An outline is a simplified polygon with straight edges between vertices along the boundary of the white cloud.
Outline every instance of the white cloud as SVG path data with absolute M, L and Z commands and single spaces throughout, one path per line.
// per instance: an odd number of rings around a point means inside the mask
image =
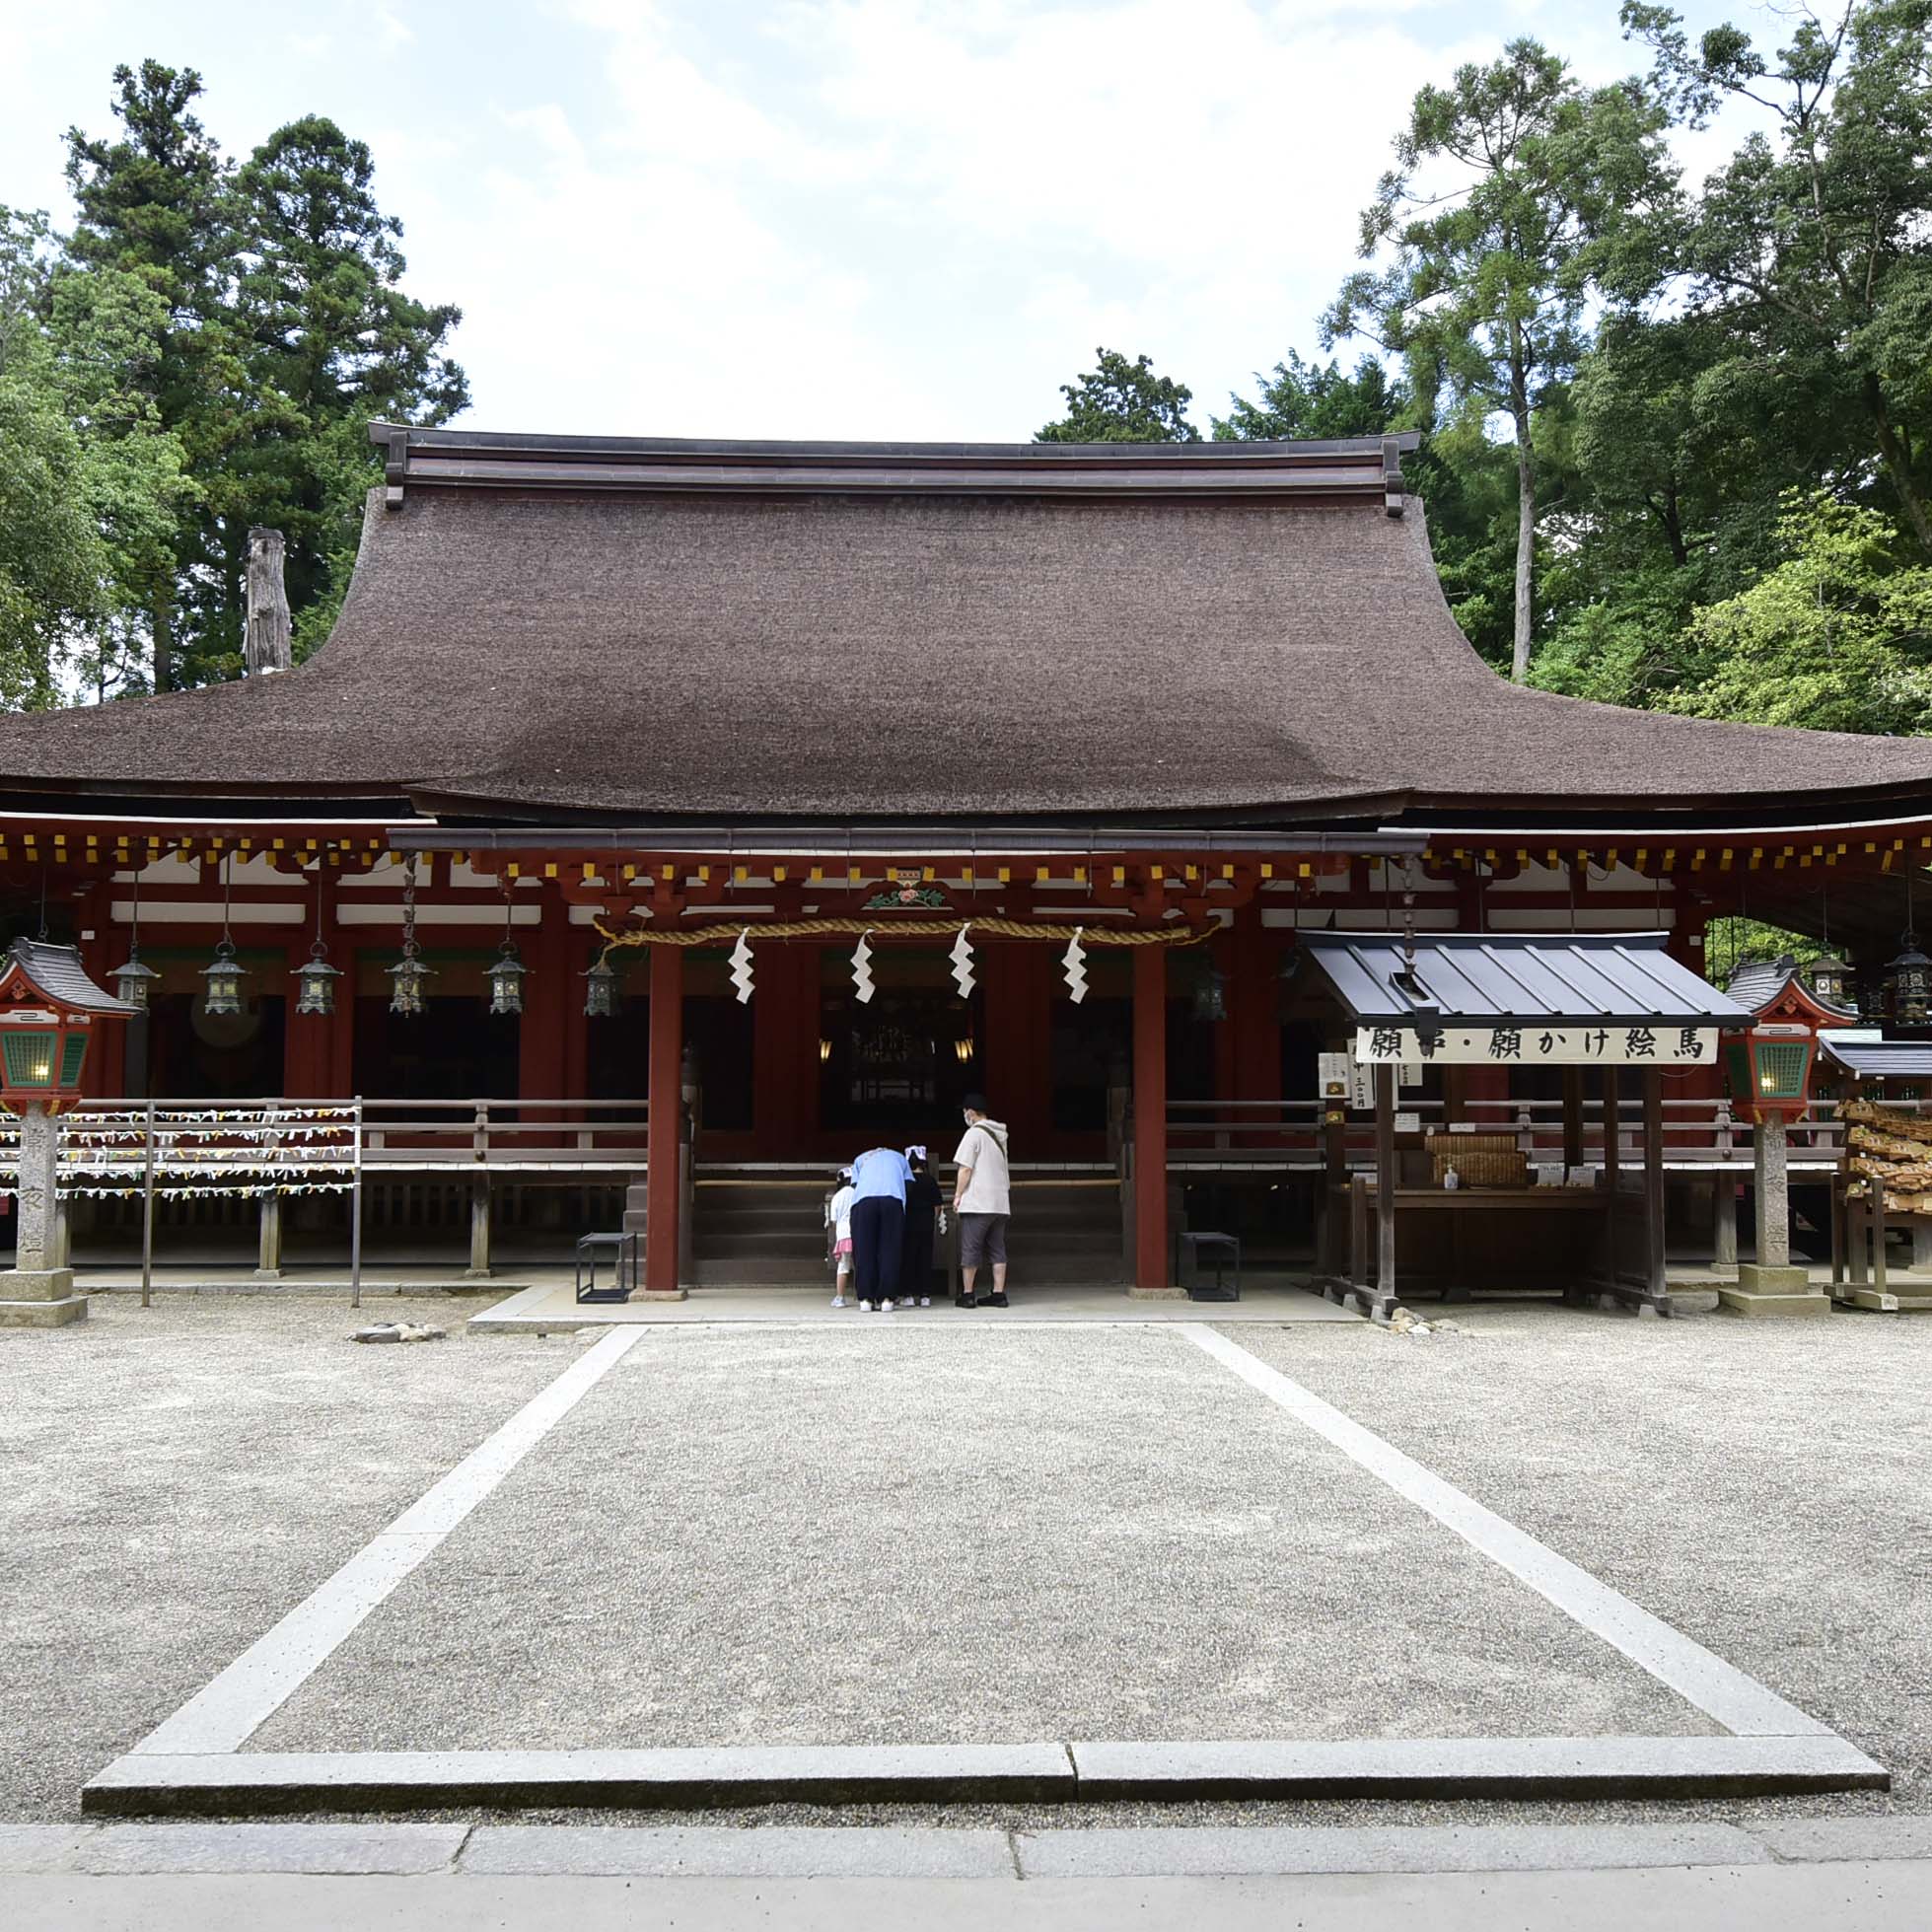
M 485 421 L 650 433 L 1025 436 L 1058 406 L 1058 386 L 1089 365 L 1096 343 L 1152 355 L 1161 370 L 1195 384 L 1199 420 L 1294 343 L 1312 347 L 1313 319 L 1351 258 L 1356 212 L 1385 162 L 1395 111 L 1445 61 L 1405 32 L 1406 6 L 1249 5 L 1240 0 L 1136 0 L 1105 8 L 993 0 L 803 0 L 760 15 L 763 34 L 729 38 L 705 8 L 569 0 L 567 16 L 602 41 L 610 111 L 530 103 L 505 116 L 509 140 L 481 181 L 494 250 L 523 271 L 479 292 L 470 260 L 464 340 Z M 541 337 L 546 385 L 516 381 L 507 357 Z

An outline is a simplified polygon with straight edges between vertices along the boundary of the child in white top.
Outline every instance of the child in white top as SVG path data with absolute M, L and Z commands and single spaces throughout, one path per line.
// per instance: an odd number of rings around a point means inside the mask
M 851 1227 L 851 1213 L 854 1196 L 851 1169 L 840 1169 L 838 1185 L 825 1204 L 825 1222 L 828 1240 L 828 1256 L 835 1268 L 835 1291 L 831 1301 L 832 1308 L 846 1307 L 846 1287 L 853 1268 L 854 1248 Z

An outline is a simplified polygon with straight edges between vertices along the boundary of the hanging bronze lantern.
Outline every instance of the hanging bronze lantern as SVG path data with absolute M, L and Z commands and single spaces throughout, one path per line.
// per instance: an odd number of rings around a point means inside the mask
M 160 974 L 139 961 L 137 947 L 131 946 L 128 961 L 114 970 L 115 992 L 121 1000 L 143 1012 L 150 1010 L 152 985 L 160 978 Z
M 1908 930 L 1901 938 L 1902 951 L 1889 963 L 1888 977 L 1892 988 L 1894 1016 L 1903 1024 L 1923 1024 L 1932 1012 L 1932 961 L 1919 949 L 1915 934 Z
M 230 894 L 231 854 L 224 853 L 222 863 L 224 900 L 222 937 L 217 946 L 214 961 L 200 972 L 204 985 L 201 1011 L 205 1017 L 235 1017 L 244 1011 L 244 982 L 247 975 L 237 963 L 236 951 L 230 932 Z
M 415 858 L 412 853 L 405 862 L 402 956 L 398 963 L 388 969 L 393 988 L 389 1011 L 400 1017 L 420 1017 L 426 1010 L 426 981 L 433 971 L 421 962 L 415 936 Z
M 1844 961 L 1827 951 L 1820 955 L 1812 962 L 1809 969 L 1810 983 L 1813 993 L 1822 1003 L 1842 1008 L 1848 1005 L 1849 968 Z
M 204 983 L 201 1012 L 208 1017 L 230 1017 L 239 1015 L 244 1011 L 243 984 L 246 974 L 237 963 L 236 949 L 225 933 L 216 949 L 214 961 L 200 972 Z
M 123 1001 L 142 1012 L 150 1010 L 152 985 L 161 975 L 140 962 L 138 953 L 140 869 L 138 862 L 133 870 L 133 904 L 128 961 L 114 971 L 116 995 Z
M 584 1011 L 588 1018 L 614 1017 L 618 1004 L 619 981 L 616 969 L 609 965 L 608 959 L 601 955 L 586 973 L 586 997 Z
M 513 912 L 508 885 L 503 890 L 505 916 L 505 933 L 499 948 L 499 959 L 485 971 L 490 989 L 488 1012 L 493 1015 L 518 1016 L 524 1011 L 523 982 L 529 970 L 521 962 L 512 930 Z
M 522 964 L 514 941 L 507 938 L 501 943 L 499 959 L 486 971 L 490 992 L 488 1011 L 493 1015 L 519 1015 L 524 1011 L 523 982 L 530 969 Z
M 297 1015 L 327 1017 L 335 1012 L 335 984 L 341 975 L 340 970 L 327 962 L 325 946 L 319 938 L 313 946 L 310 959 L 297 969 L 298 993 L 295 1009 Z

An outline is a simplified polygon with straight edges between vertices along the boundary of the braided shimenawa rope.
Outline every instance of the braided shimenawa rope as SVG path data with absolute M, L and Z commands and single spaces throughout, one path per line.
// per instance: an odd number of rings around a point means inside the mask
M 1191 946 L 1209 939 L 1220 929 L 1217 924 L 1204 927 L 1171 926 L 1154 929 L 1121 929 L 1065 922 L 1049 923 L 1018 921 L 999 917 L 899 920 L 889 915 L 883 918 L 829 917 L 748 926 L 742 921 L 685 930 L 641 927 L 614 933 L 600 920 L 593 923 L 609 951 L 641 945 L 699 946 L 733 941 L 748 931 L 751 939 L 889 934 L 918 937 L 951 937 L 964 926 L 969 934 L 1000 938 L 1063 940 L 1079 935 L 1084 946 Z

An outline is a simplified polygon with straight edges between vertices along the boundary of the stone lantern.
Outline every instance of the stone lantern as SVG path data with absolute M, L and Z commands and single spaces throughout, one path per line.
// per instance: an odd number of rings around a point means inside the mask
M 72 1269 L 54 1265 L 58 1132 L 54 1116 L 78 1097 L 90 1046 L 100 1021 L 131 1019 L 140 1009 L 107 993 L 88 976 L 76 948 L 19 938 L 12 944 L 0 968 L 0 1104 L 20 1117 L 16 1267 L 0 1275 L 0 1325 L 57 1326 L 86 1317 L 87 1299 L 74 1293 Z
M 1740 1118 L 1754 1123 L 1755 1262 L 1739 1265 L 1737 1289 L 1719 1289 L 1721 1306 L 1745 1315 L 1817 1315 L 1830 1312 L 1828 1298 L 1811 1287 L 1808 1269 L 1790 1262 L 1787 1123 L 1802 1118 L 1809 1107 L 1819 1033 L 1859 1024 L 1856 1009 L 1826 997 L 1815 978 L 1809 985 L 1789 954 L 1770 965 L 1746 966 L 1726 989 L 1753 1011 L 1751 1025 L 1726 1035 L 1724 1056 L 1732 1106 Z

